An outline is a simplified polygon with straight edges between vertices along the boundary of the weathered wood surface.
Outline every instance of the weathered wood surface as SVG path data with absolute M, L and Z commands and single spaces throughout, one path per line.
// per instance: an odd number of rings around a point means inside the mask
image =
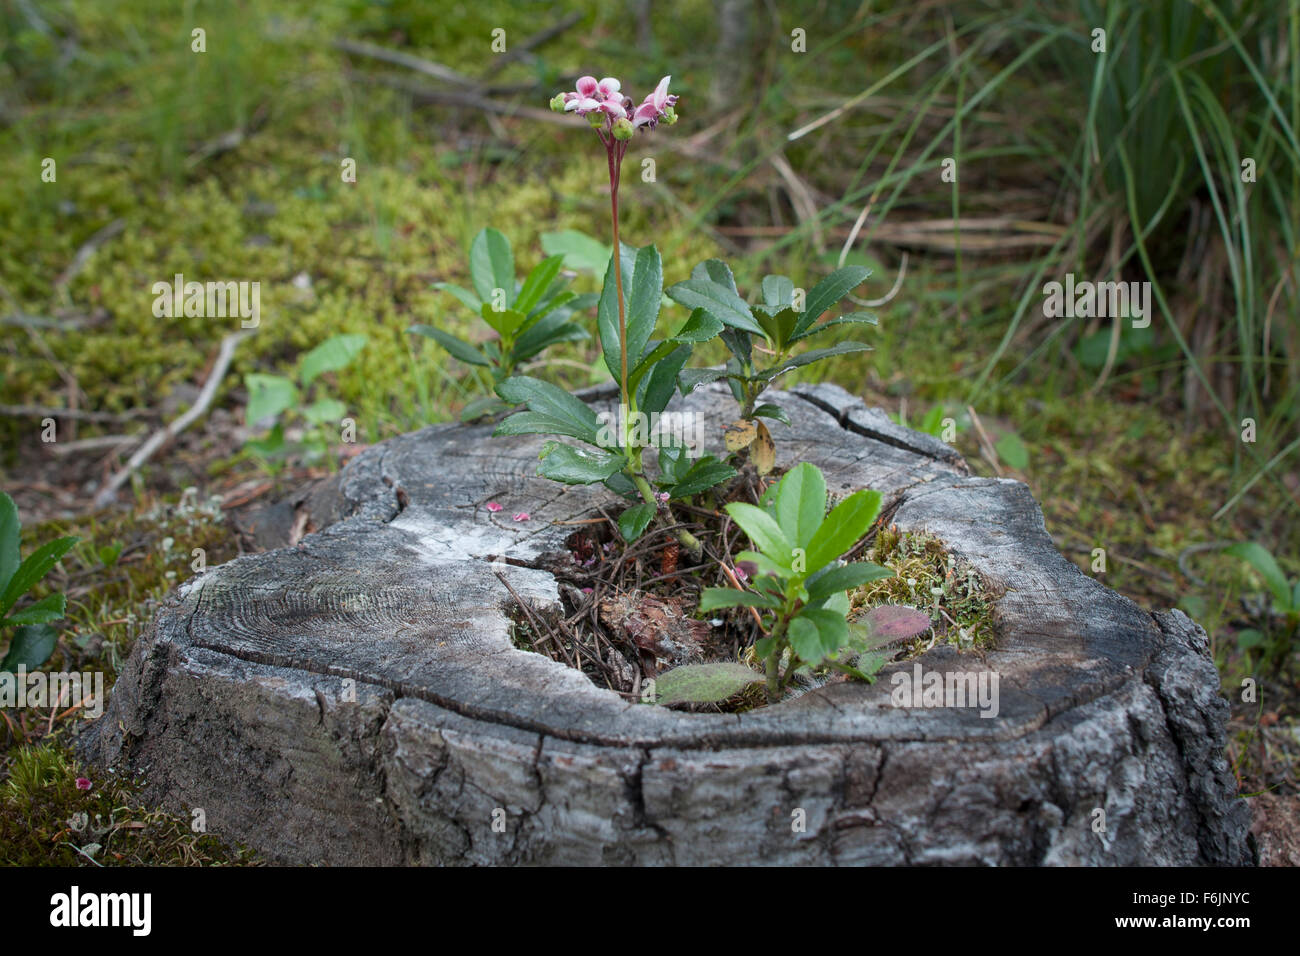
M 773 426 L 780 464 L 817 462 L 835 495 L 866 487 L 881 490 L 899 528 L 933 532 L 999 590 L 996 649 L 979 655 L 936 649 L 919 658 L 924 670 L 997 672 L 999 715 L 982 718 L 976 708 L 908 709 L 891 704 L 893 664 L 874 685 L 839 682 L 779 705 L 739 715 L 689 714 L 627 702 L 565 666 L 513 647 L 508 635 L 511 598 L 496 573 L 536 607 L 559 609 L 556 581 L 533 564 L 563 549 L 571 522 L 613 498 L 602 488 L 564 488 L 534 476 L 540 439 L 491 439 L 490 427 L 436 426 L 369 448 L 332 481 L 298 497 L 254 532 L 266 543 L 303 527 L 314 530 L 292 546 L 239 558 L 180 586 L 138 643 L 84 749 L 93 760 L 144 775 L 151 795 L 179 808 L 203 807 L 210 829 L 287 862 L 400 863 L 1240 864 L 1249 862 L 1248 815 L 1222 753 L 1226 713 L 1204 632 L 1179 612 L 1151 615 L 1083 573 L 1057 552 L 1023 483 L 970 477 L 960 456 L 933 438 L 899 427 L 838 388 L 820 385 L 783 397 L 794 427 Z M 725 388 L 710 386 L 676 406 L 708 415 L 713 443 L 736 409 Z M 495 517 L 481 506 L 490 499 L 505 506 Z

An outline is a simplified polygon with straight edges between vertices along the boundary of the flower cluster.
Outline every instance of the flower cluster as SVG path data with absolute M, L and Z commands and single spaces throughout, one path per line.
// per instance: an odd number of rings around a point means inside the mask
M 633 106 L 633 100 L 622 93 L 620 81 L 612 76 L 599 80 L 592 76 L 583 76 L 576 82 L 576 90 L 558 94 L 550 101 L 551 108 L 558 112 L 574 112 L 587 119 L 602 135 L 608 133 L 618 140 L 629 140 L 637 128 L 653 129 L 661 122 L 671 126 L 677 119 L 674 107 L 678 97 L 667 92 L 670 76 L 663 77 L 653 92 L 647 95 L 639 105 Z

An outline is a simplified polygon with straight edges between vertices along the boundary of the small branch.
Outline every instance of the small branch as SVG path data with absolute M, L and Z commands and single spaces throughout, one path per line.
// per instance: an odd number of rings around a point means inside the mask
M 566 31 L 583 19 L 584 14 L 580 11 L 575 11 L 555 24 L 536 33 L 516 44 L 504 54 L 494 57 L 489 66 L 483 73 L 484 80 L 492 77 L 511 63 L 523 58 L 534 49 L 548 42 Z
M 238 343 L 252 333 L 248 331 L 240 331 L 226 336 L 222 341 L 212 371 L 208 377 L 194 405 L 171 423 L 153 434 L 131 457 L 125 466 L 113 475 L 94 498 L 94 506 L 99 509 L 112 501 L 118 488 L 161 447 L 181 433 L 203 414 L 212 401 L 231 361 Z
M 358 81 L 388 86 L 404 92 L 420 101 L 464 107 L 571 127 L 578 126 L 572 114 L 561 114 L 545 109 L 500 102 L 490 98 L 456 90 L 437 90 L 398 76 L 372 75 L 350 70 L 347 76 Z
M 985 458 L 994 469 L 998 477 L 1002 477 L 1003 473 L 998 461 L 996 452 L 992 443 L 984 429 L 978 416 L 972 406 L 967 405 L 967 410 L 981 441 L 981 448 Z
M 98 412 L 43 405 L 0 405 L 0 416 L 15 417 L 51 417 L 57 419 L 61 418 L 114 423 L 129 421 L 146 414 L 142 409 L 124 413 Z
M 53 288 L 56 294 L 61 293 L 68 284 L 82 271 L 89 259 L 100 246 L 124 231 L 125 225 L 123 219 L 114 219 L 97 231 L 80 247 L 67 267 L 54 279 Z

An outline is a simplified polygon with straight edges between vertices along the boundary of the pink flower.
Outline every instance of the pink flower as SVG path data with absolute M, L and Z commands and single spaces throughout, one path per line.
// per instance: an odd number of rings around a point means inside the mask
M 647 126 L 652 129 L 662 120 L 670 125 L 677 120 L 673 107 L 679 97 L 667 93 L 670 76 L 664 76 L 654 91 L 646 96 L 642 103 L 635 110 L 632 122 L 635 127 Z
M 520 512 L 513 515 L 512 518 L 515 522 L 525 522 L 530 520 L 530 515 L 526 512 Z
M 583 76 L 576 81 L 576 90 L 555 95 L 551 102 L 552 109 L 573 113 L 588 118 L 604 138 L 613 132 L 620 141 L 630 138 L 634 129 L 642 127 L 652 129 L 660 122 L 670 125 L 677 120 L 673 107 L 678 97 L 667 92 L 670 77 L 664 77 L 653 92 L 648 94 L 633 115 L 633 101 L 623 93 L 619 79 L 607 77 L 598 81 L 594 76 Z M 627 124 L 615 125 L 619 120 L 628 120 Z
M 585 117 L 590 113 L 600 111 L 615 119 L 626 117 L 627 111 L 621 91 L 621 83 L 616 78 L 608 77 L 598 81 L 592 76 L 583 76 L 577 81 L 576 91 L 563 94 L 563 109 Z
M 503 506 L 495 502 L 488 502 L 486 505 L 487 511 L 494 513 L 499 512 L 503 510 Z
M 88 778 L 82 777 L 78 777 L 75 781 L 76 789 L 87 791 L 91 789 L 92 783 Z

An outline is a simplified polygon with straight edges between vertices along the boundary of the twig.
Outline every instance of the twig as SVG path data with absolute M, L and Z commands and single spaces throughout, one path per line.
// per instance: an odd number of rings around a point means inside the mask
M 967 410 L 974 426 L 981 440 L 981 449 L 986 459 L 992 466 L 999 477 L 1003 477 L 1003 472 L 998 462 L 996 453 L 989 437 L 985 431 L 977 414 L 971 405 L 967 405 Z
M 776 152 L 768 160 L 784 181 L 793 206 L 801 224 L 810 224 L 816 249 L 820 252 L 825 248 L 825 234 L 821 224 L 816 203 L 808 186 L 796 174 L 782 153 Z
M 358 81 L 385 85 L 403 91 L 421 101 L 465 107 L 572 127 L 577 124 L 573 114 L 562 114 L 538 108 L 503 102 L 466 92 L 447 90 L 436 90 L 397 76 L 375 76 L 350 70 L 349 77 Z
M 53 288 L 56 294 L 62 293 L 65 287 L 82 271 L 89 259 L 101 245 L 123 232 L 126 223 L 121 219 L 114 219 L 96 232 L 80 247 L 69 264 L 54 281 Z
M 134 410 L 123 413 L 98 412 L 43 405 L 0 405 L 0 416 L 17 417 L 42 417 L 63 418 L 102 422 L 126 422 L 146 414 L 145 410 Z
M 509 64 L 522 58 L 534 49 L 548 42 L 574 26 L 583 19 L 584 14 L 580 11 L 574 11 L 558 22 L 534 34 L 514 45 L 504 54 L 494 57 L 483 74 L 484 80 L 492 77 Z
M 439 63 L 366 42 L 342 39 L 334 41 L 333 46 L 345 52 L 405 67 L 414 71 L 440 80 L 469 88 L 477 88 L 481 86 L 480 82 L 457 72 Z
M 437 62 L 362 41 L 339 40 L 334 43 L 334 47 L 348 53 L 400 66 L 429 77 L 474 91 L 497 93 L 514 93 L 534 89 L 536 84 L 529 84 L 500 87 L 487 86 L 481 81 L 457 72 Z
M 67 442 L 55 442 L 50 445 L 50 451 L 57 456 L 65 456 L 79 452 L 107 448 L 114 448 L 135 443 L 140 439 L 140 435 L 107 435 Z
M 747 593 L 725 562 L 720 562 L 720 566 L 724 573 L 735 588 L 743 593 Z M 763 630 L 761 618 L 756 608 L 749 606 L 748 609 L 753 617 L 761 632 Z
M 113 500 L 118 488 L 163 445 L 177 436 L 204 413 L 212 401 L 231 361 L 237 344 L 252 332 L 245 330 L 227 335 L 222 341 L 215 363 L 194 405 L 171 423 L 153 434 L 131 457 L 125 466 L 113 475 L 94 498 L 94 507 L 103 507 Z

